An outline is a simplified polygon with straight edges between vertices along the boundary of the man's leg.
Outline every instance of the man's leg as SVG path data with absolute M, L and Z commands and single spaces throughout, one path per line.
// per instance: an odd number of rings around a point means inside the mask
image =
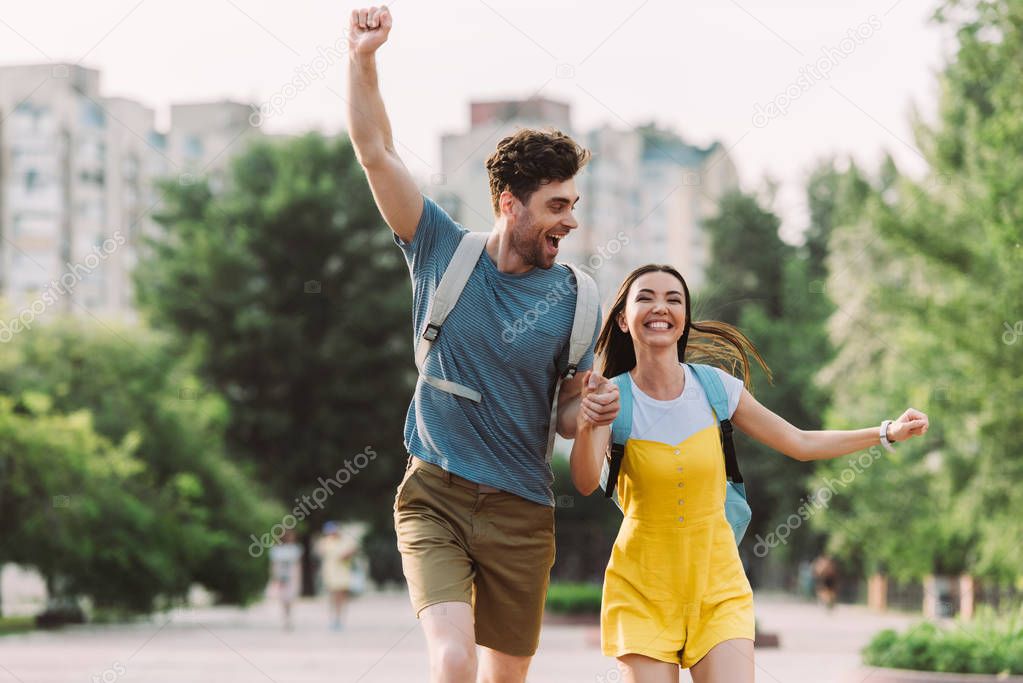
M 432 683 L 464 683 L 472 681 L 476 678 L 477 665 L 472 608 L 469 604 L 462 602 L 444 602 L 427 607 L 420 612 L 420 619 L 427 642 L 431 672 L 430 679 Z
M 480 646 L 478 683 L 521 683 L 525 681 L 532 656 L 516 656 L 507 654 L 491 648 Z
M 452 483 L 439 468 L 427 467 L 413 460 L 399 489 L 395 503 L 395 527 L 405 575 L 413 608 L 417 611 L 427 640 L 433 683 L 474 681 L 476 672 L 474 621 L 471 603 L 475 569 L 467 548 L 471 529 L 470 522 L 475 493 Z
M 476 641 L 481 647 L 479 683 L 522 683 L 538 644 L 550 570 L 554 560 L 554 509 L 508 493 L 487 493 L 480 496 L 473 522 L 475 532 L 472 546 L 476 569 L 475 583 Z

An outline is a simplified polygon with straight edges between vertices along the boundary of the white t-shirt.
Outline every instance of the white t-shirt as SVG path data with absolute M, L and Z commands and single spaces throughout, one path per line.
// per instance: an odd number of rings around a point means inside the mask
M 632 382 L 633 396 L 633 422 L 630 438 L 654 441 L 674 445 L 681 443 L 694 434 L 716 424 L 714 415 L 699 380 L 689 368 L 682 364 L 685 374 L 685 382 L 682 394 L 674 399 L 665 401 L 654 399 L 643 392 Z M 741 380 L 718 368 L 714 368 L 721 378 L 728 400 L 729 420 L 736 409 L 744 386 Z

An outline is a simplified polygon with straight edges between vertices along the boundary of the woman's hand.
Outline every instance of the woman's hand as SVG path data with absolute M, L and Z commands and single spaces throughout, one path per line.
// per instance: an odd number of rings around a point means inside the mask
M 896 420 L 890 423 L 887 430 L 887 437 L 890 442 L 901 442 L 913 437 L 922 435 L 926 432 L 929 426 L 929 419 L 927 415 L 922 412 L 912 408 L 909 408 Z
M 597 426 L 607 426 L 612 424 L 619 411 L 619 392 L 616 384 L 594 371 L 587 371 L 583 376 L 580 399 L 580 406 L 577 416 L 577 429 L 591 429 Z
M 576 415 L 576 432 L 570 455 L 571 477 L 576 488 L 584 495 L 590 495 L 599 485 L 603 461 L 611 436 L 611 425 L 618 413 L 619 408 L 617 384 L 602 377 L 598 372 L 587 371 L 581 377 L 579 408 Z

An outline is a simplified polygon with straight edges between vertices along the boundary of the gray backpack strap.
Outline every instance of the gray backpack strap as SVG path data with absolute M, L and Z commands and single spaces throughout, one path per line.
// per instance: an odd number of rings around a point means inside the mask
M 575 312 L 568 350 L 568 365 L 557 381 L 552 404 L 547 447 L 545 458 L 549 464 L 553 455 L 557 426 L 558 402 L 562 380 L 574 377 L 579 363 L 593 341 L 593 333 L 599 314 L 599 293 L 595 281 L 577 266 L 565 264 L 571 269 L 575 276 L 577 294 Z
M 425 371 L 425 361 L 447 317 L 456 304 L 485 247 L 490 233 L 478 232 L 468 232 L 463 235 L 450 262 L 447 267 L 434 294 L 427 317 L 427 324 L 416 349 L 416 363 L 421 379 L 426 383 L 438 389 L 479 403 L 482 399 L 480 392 L 460 384 L 429 375 Z

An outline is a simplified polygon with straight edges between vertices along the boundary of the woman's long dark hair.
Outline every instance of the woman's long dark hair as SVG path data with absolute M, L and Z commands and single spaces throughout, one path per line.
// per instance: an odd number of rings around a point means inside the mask
M 595 348 L 596 353 L 603 358 L 602 375 L 609 378 L 631 370 L 636 366 L 636 353 L 631 335 L 621 330 L 618 324 L 618 317 L 624 313 L 629 292 L 633 284 L 639 277 L 652 272 L 664 272 L 672 275 L 681 282 L 684 294 L 685 312 L 685 328 L 678 342 L 678 359 L 683 362 L 699 362 L 718 366 L 734 375 L 737 366 L 742 365 L 742 378 L 747 388 L 751 387 L 750 356 L 754 357 L 767 375 L 768 381 L 772 381 L 771 371 L 755 346 L 742 332 L 730 324 L 714 320 L 693 321 L 691 314 L 691 299 L 688 286 L 681 274 L 669 265 L 649 264 L 638 268 L 628 275 L 619 290 L 613 305 L 606 318 Z

